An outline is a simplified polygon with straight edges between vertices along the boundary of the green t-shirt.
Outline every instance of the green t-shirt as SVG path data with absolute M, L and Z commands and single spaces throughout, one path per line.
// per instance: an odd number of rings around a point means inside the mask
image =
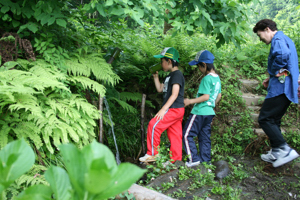
M 213 109 L 215 106 L 215 102 L 217 97 L 220 92 L 221 94 L 221 82 L 219 76 L 216 74 L 209 73 L 202 80 L 199 87 L 196 97 L 197 98 L 203 95 L 204 94 L 208 94 L 209 96 L 209 100 L 200 103 L 196 103 L 193 108 L 191 112 L 192 114 L 199 115 L 215 115 L 215 113 Z

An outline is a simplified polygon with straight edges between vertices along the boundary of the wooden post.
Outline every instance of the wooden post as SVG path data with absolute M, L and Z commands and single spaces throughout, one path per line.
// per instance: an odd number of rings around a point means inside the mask
M 145 138 L 144 124 L 144 120 L 145 106 L 146 94 L 143 94 L 142 98 L 141 111 L 141 135 L 142 151 L 143 155 L 146 154 L 145 143 L 144 144 Z
M 99 142 L 102 143 L 103 143 L 103 96 L 102 98 L 100 94 L 99 96 L 99 109 L 101 112 L 99 122 Z

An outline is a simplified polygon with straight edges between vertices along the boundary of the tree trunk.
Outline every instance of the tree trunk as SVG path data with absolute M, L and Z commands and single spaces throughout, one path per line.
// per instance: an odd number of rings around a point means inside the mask
M 164 22 L 164 32 L 162 33 L 166 34 L 168 30 L 172 29 L 173 27 L 173 26 L 165 21 Z M 169 11 L 167 8 L 165 11 L 165 15 L 168 15 Z
M 144 124 L 144 120 L 145 106 L 146 94 L 143 94 L 142 98 L 141 111 L 141 135 L 142 151 L 143 155 L 146 154 L 145 144 L 144 140 L 145 142 L 145 137 Z

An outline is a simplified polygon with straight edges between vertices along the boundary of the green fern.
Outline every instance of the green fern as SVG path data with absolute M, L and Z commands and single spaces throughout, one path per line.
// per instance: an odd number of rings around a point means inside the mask
M 24 65 L 23 69 L 27 69 L 28 71 L 13 70 L 0 72 L 0 111 L 3 113 L 0 116 L 0 148 L 2 148 L 9 142 L 10 138 L 23 138 L 29 143 L 34 143 L 38 149 L 42 147 L 46 147 L 50 153 L 54 153 L 61 143 L 67 143 L 73 141 L 78 147 L 82 147 L 92 141 L 96 136 L 94 131 L 96 126 L 95 120 L 99 119 L 100 113 L 94 106 L 89 103 L 78 94 L 72 94 L 67 84 L 71 81 L 81 83 L 84 88 L 88 88 L 100 94 L 104 94 L 105 90 L 104 86 L 86 77 L 71 77 L 61 72 L 54 67 L 44 62 L 29 63 L 24 61 Z
M 30 186 L 33 185 L 43 184 L 44 185 L 49 185 L 49 184 L 46 180 L 43 174 L 47 169 L 47 168 L 41 165 L 33 165 L 31 169 L 25 174 L 24 174 L 20 177 L 12 184 L 11 183 L 10 187 L 5 190 L 5 194 L 3 195 L 7 196 L 7 194 L 10 194 L 10 199 L 14 199 L 20 192 L 20 191 L 24 190 Z
M 135 102 L 140 101 L 142 100 L 142 94 L 138 93 L 122 92 L 120 94 L 120 99 L 126 101 L 130 101 L 128 100 L 137 101 Z
M 100 96 L 104 96 L 105 94 L 105 87 L 97 82 L 86 77 L 82 76 L 74 76 L 67 79 L 70 81 L 76 83 L 80 83 L 83 87 L 85 89 L 89 89 L 96 93 L 102 95 Z
M 113 97 L 112 97 L 108 100 L 113 100 L 119 104 L 123 109 L 131 113 L 136 113 L 137 111 L 134 107 L 123 101 Z
M 74 58 L 66 61 L 67 69 L 69 73 L 74 75 L 75 76 L 83 76 L 90 77 L 92 73 L 96 78 L 97 80 L 105 82 L 114 85 L 120 81 L 121 80 L 119 76 L 112 71 L 112 69 L 111 65 L 107 64 L 106 61 L 97 54 L 92 54 L 84 57 L 79 58 L 81 59 Z

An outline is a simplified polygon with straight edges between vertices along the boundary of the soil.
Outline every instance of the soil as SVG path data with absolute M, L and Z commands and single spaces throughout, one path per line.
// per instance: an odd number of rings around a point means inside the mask
M 250 156 L 240 157 L 235 157 L 236 160 L 231 163 L 235 166 L 242 166 L 244 171 L 246 171 L 247 177 L 240 178 L 240 180 L 236 180 L 238 176 L 233 175 L 232 169 L 230 167 L 230 173 L 225 179 L 215 180 L 215 184 L 219 182 L 224 188 L 230 186 L 234 189 L 239 189 L 234 191 L 221 194 L 214 194 L 211 190 L 215 185 L 210 184 L 191 190 L 188 189 L 195 180 L 195 177 L 180 181 L 178 178 L 178 168 L 185 164 L 182 162 L 176 162 L 177 169 L 174 169 L 167 173 L 161 175 L 146 185 L 164 194 L 169 195 L 176 199 L 203 199 L 210 200 L 208 199 L 218 200 L 229 199 L 262 200 L 260 199 L 268 200 L 279 199 L 277 200 L 294 199 L 300 199 L 300 160 L 299 158 L 278 168 L 274 168 L 271 164 L 263 161 L 257 156 Z M 171 182 L 174 178 L 177 180 L 173 186 L 166 190 L 162 185 L 164 183 Z M 203 165 L 200 165 L 194 168 L 195 170 L 200 168 L 202 174 L 204 173 L 208 173 Z M 216 172 L 216 169 L 210 173 Z M 235 193 L 239 190 L 238 194 Z M 152 173 L 149 170 L 148 173 Z

